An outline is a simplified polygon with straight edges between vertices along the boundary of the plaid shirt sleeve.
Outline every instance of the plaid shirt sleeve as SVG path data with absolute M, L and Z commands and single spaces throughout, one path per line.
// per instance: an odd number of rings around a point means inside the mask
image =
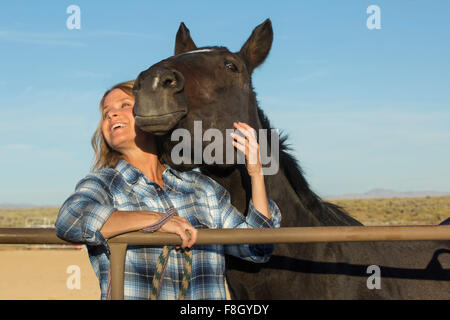
M 279 209 L 275 202 L 268 198 L 271 219 L 267 218 L 254 207 L 252 200 L 250 200 L 248 212 L 246 216 L 240 213 L 231 203 L 229 192 L 214 180 L 210 179 L 214 189 L 215 197 L 217 199 L 216 214 L 220 215 L 221 219 L 221 228 L 280 228 L 281 214 Z M 225 253 L 247 260 L 260 263 L 268 262 L 274 249 L 274 244 L 245 244 L 243 245 L 225 245 Z
M 113 200 L 107 186 L 97 175 L 91 174 L 78 183 L 73 194 L 64 202 L 59 211 L 57 219 L 55 224 L 57 236 L 68 241 L 93 245 L 106 245 L 106 240 L 99 231 L 112 213 L 117 210 L 113 205 Z

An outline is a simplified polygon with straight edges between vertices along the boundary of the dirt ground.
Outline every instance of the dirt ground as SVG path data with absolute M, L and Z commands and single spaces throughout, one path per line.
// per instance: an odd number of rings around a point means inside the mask
M 97 278 L 91 266 L 86 250 L 46 250 L 19 250 L 16 248 L 5 249 L 0 247 L 0 300 L 96 300 L 100 299 L 100 290 Z M 230 299 L 229 293 L 226 285 L 227 299 Z
M 89 300 L 95 300 L 100 298 L 100 291 L 97 278 L 90 264 L 87 251 L 83 250 L 22 250 L 12 249 L 6 250 L 4 249 L 0 251 L 0 299 L 6 300 L 76 300 L 80 299 Z

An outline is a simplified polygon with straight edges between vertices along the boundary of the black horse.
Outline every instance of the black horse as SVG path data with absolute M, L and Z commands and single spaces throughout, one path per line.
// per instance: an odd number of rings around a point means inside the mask
M 175 55 L 159 62 L 140 74 L 136 80 L 134 91 L 136 98 L 135 112 L 137 126 L 158 136 L 160 151 L 165 162 L 181 171 L 199 167 L 201 171 L 215 179 L 230 192 L 233 205 L 245 214 L 250 195 L 250 180 L 243 165 L 218 163 L 208 164 L 196 162 L 192 153 L 185 155 L 191 163 L 175 164 L 170 153 L 179 142 L 171 140 L 173 130 L 182 128 L 191 134 L 189 144 L 206 148 L 208 143 L 195 138 L 195 121 L 202 121 L 202 129 L 217 128 L 225 137 L 226 129 L 233 128 L 233 121 L 244 121 L 256 129 L 271 129 L 270 123 L 258 105 L 251 78 L 253 70 L 264 62 L 270 50 L 273 38 L 272 26 L 269 19 L 254 29 L 251 35 L 239 51 L 234 53 L 223 47 L 207 47 L 197 48 L 186 27 L 182 22 L 176 36 Z M 253 264 L 227 256 L 227 277 L 232 298 L 241 299 L 445 299 L 450 298 L 450 241 L 405 241 L 398 242 L 317 243 L 299 244 L 278 244 L 270 261 L 264 264 Z M 277 174 L 265 176 L 268 196 L 279 205 L 282 215 L 282 227 L 337 226 L 362 225 L 337 206 L 324 201 L 311 190 L 296 159 L 291 154 L 284 136 L 279 145 L 279 170 Z M 380 271 L 379 288 L 369 285 L 373 278 L 371 265 L 377 265 Z

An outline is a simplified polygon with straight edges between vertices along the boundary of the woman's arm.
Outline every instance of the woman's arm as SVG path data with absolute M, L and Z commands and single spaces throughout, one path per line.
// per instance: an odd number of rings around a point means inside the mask
M 112 197 L 106 184 L 95 175 L 89 175 L 78 183 L 75 191 L 64 203 L 61 207 L 55 224 L 57 236 L 68 241 L 93 245 L 106 244 L 106 239 L 122 233 L 139 230 L 155 223 L 162 217 L 163 213 L 152 212 L 148 211 L 120 211 L 114 208 Z M 178 234 L 182 240 L 182 247 L 189 247 L 193 245 L 197 238 L 197 230 L 184 218 L 173 215 L 158 231 Z M 190 238 L 187 236 L 185 231 L 189 231 Z
M 114 211 L 109 217 L 104 224 L 100 231 L 105 238 L 110 238 L 117 235 L 128 232 L 137 231 L 145 228 L 158 222 L 162 218 L 164 214 L 150 211 Z M 197 230 L 190 224 L 186 218 L 178 216 L 172 216 L 158 231 L 178 234 L 182 240 L 181 248 L 191 247 L 195 242 L 197 238 Z M 188 231 L 189 235 L 185 232 Z
M 270 219 L 272 218 L 270 213 L 268 201 L 265 186 L 264 180 L 264 176 L 262 174 L 257 176 L 251 176 L 252 192 L 252 199 L 254 207 L 261 213 L 265 216 Z
M 114 211 L 109 217 L 104 224 L 100 230 L 103 237 L 107 239 L 123 233 L 141 230 L 142 229 L 157 222 L 161 218 L 161 214 L 155 212 L 145 211 Z
M 268 202 L 265 186 L 261 163 L 260 162 L 259 145 L 256 138 L 256 134 L 254 129 L 245 123 L 237 122 L 239 123 L 234 123 L 235 128 L 244 134 L 245 138 L 233 133 L 230 135 L 236 140 L 232 142 L 234 146 L 245 154 L 247 170 L 251 179 L 252 191 L 252 199 L 254 207 L 267 218 L 271 219 L 271 215 Z

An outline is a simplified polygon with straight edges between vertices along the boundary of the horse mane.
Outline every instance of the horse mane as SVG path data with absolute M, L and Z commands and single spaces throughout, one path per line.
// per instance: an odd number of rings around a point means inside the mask
M 280 168 L 284 173 L 290 184 L 301 201 L 310 212 L 324 225 L 361 225 L 361 223 L 352 217 L 341 207 L 323 200 L 311 190 L 308 183 L 304 177 L 303 172 L 297 159 L 291 154 L 293 150 L 291 145 L 287 141 L 289 136 L 285 133 L 280 131 L 279 148 L 279 164 Z M 258 116 L 263 129 L 267 129 L 267 134 L 269 145 L 271 141 L 271 130 L 272 128 L 269 120 L 262 109 L 257 106 Z

